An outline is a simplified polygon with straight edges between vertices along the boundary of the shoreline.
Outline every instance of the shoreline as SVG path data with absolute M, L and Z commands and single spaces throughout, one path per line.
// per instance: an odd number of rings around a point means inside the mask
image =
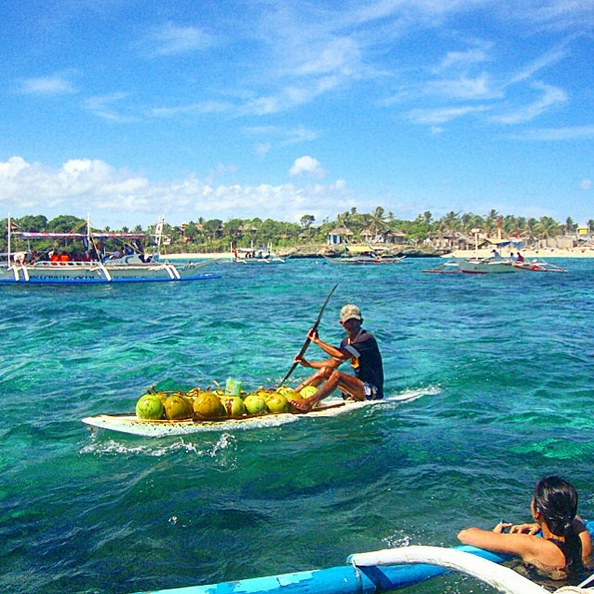
M 544 259 L 567 258 L 594 258 L 594 249 L 576 248 L 572 249 L 552 248 L 546 248 L 535 250 L 520 250 L 525 259 L 540 258 Z M 409 258 L 467 258 L 478 257 L 485 258 L 493 255 L 490 248 L 475 250 L 455 250 L 446 254 L 416 250 L 405 249 L 401 250 L 393 250 L 395 255 L 403 255 Z M 320 248 L 309 248 L 299 248 L 279 249 L 274 252 L 280 257 L 290 259 L 319 259 L 325 256 L 330 257 L 341 255 L 336 250 Z M 215 260 L 233 261 L 234 257 L 232 252 L 221 252 L 217 253 L 209 252 L 191 252 L 181 253 L 161 254 L 160 259 L 164 261 Z M 517 250 L 511 250 L 501 249 L 500 254 L 504 257 L 509 257 L 512 252 L 517 254 Z

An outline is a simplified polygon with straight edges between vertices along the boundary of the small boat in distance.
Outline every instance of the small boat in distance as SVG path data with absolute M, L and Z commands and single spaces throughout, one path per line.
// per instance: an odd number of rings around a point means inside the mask
M 336 257 L 324 256 L 325 260 L 333 264 L 361 265 L 392 264 L 396 264 L 405 259 L 405 256 L 388 256 L 379 254 L 377 250 L 367 246 L 347 246 L 345 249 L 345 255 Z
M 233 258 L 233 262 L 242 264 L 263 263 L 269 264 L 274 263 L 285 263 L 286 259 L 280 257 L 272 251 L 272 247 L 269 246 L 265 247 L 236 248 L 232 247 Z
M 455 258 L 458 267 L 461 272 L 469 274 L 489 274 L 510 273 L 533 272 L 551 272 L 566 273 L 567 270 L 543 260 L 519 261 L 508 258 Z
M 510 258 L 483 258 L 479 257 L 467 258 L 456 258 L 451 261 L 445 262 L 434 268 L 423 270 L 424 273 L 439 273 L 450 274 L 455 273 L 478 274 L 494 274 L 509 273 L 532 272 L 548 272 L 567 273 L 566 269 L 541 259 L 523 260 L 518 261 Z
M 67 232 L 33 232 L 12 230 L 11 218 L 7 217 L 7 242 L 6 263 L 0 265 L 0 284 L 53 284 L 77 284 L 201 280 L 221 277 L 217 274 L 199 272 L 209 261 L 179 267 L 157 260 L 163 224 L 162 220 L 157 223 L 151 253 L 146 255 L 142 243 L 146 238 L 145 234 L 102 232 L 92 231 L 88 220 L 85 233 Z M 70 251 L 57 249 L 59 242 L 76 242 L 81 246 L 80 250 Z M 28 247 L 23 251 L 13 251 L 13 240 L 25 240 Z M 123 246 L 108 253 L 103 246 L 105 241 L 118 242 Z M 30 245 L 32 240 L 45 240 L 45 247 L 39 251 L 32 251 Z M 54 247 L 47 250 L 48 239 Z

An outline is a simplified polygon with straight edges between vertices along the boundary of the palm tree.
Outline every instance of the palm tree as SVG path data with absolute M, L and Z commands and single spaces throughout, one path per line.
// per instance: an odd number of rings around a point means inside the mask
M 559 225 L 553 218 L 544 216 L 539 219 L 534 228 L 538 238 L 543 242 L 545 246 L 548 245 L 549 240 L 559 235 L 563 230 L 563 226 Z
M 376 238 L 385 231 L 387 227 L 385 211 L 382 207 L 377 206 L 371 216 L 370 223 Z

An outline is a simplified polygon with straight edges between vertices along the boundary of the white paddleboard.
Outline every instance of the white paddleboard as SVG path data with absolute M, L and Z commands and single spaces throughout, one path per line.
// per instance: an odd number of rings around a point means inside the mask
M 122 433 L 147 437 L 179 436 L 208 431 L 225 431 L 241 429 L 269 427 L 277 426 L 291 422 L 320 417 L 331 417 L 339 415 L 361 408 L 369 406 L 385 405 L 413 401 L 429 391 L 409 391 L 398 395 L 388 396 L 381 400 L 363 401 L 345 401 L 337 399 L 326 400 L 322 406 L 307 413 L 280 413 L 213 421 L 189 420 L 180 421 L 158 420 L 139 420 L 134 413 L 110 415 L 106 414 L 85 418 L 81 421 L 92 428 L 105 429 Z

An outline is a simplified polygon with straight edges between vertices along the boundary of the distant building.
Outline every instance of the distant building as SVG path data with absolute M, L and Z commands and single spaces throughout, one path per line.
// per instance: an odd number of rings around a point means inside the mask
M 340 227 L 332 230 L 328 232 L 327 239 L 327 244 L 331 246 L 336 245 L 348 244 L 353 235 L 351 231 L 345 227 Z

